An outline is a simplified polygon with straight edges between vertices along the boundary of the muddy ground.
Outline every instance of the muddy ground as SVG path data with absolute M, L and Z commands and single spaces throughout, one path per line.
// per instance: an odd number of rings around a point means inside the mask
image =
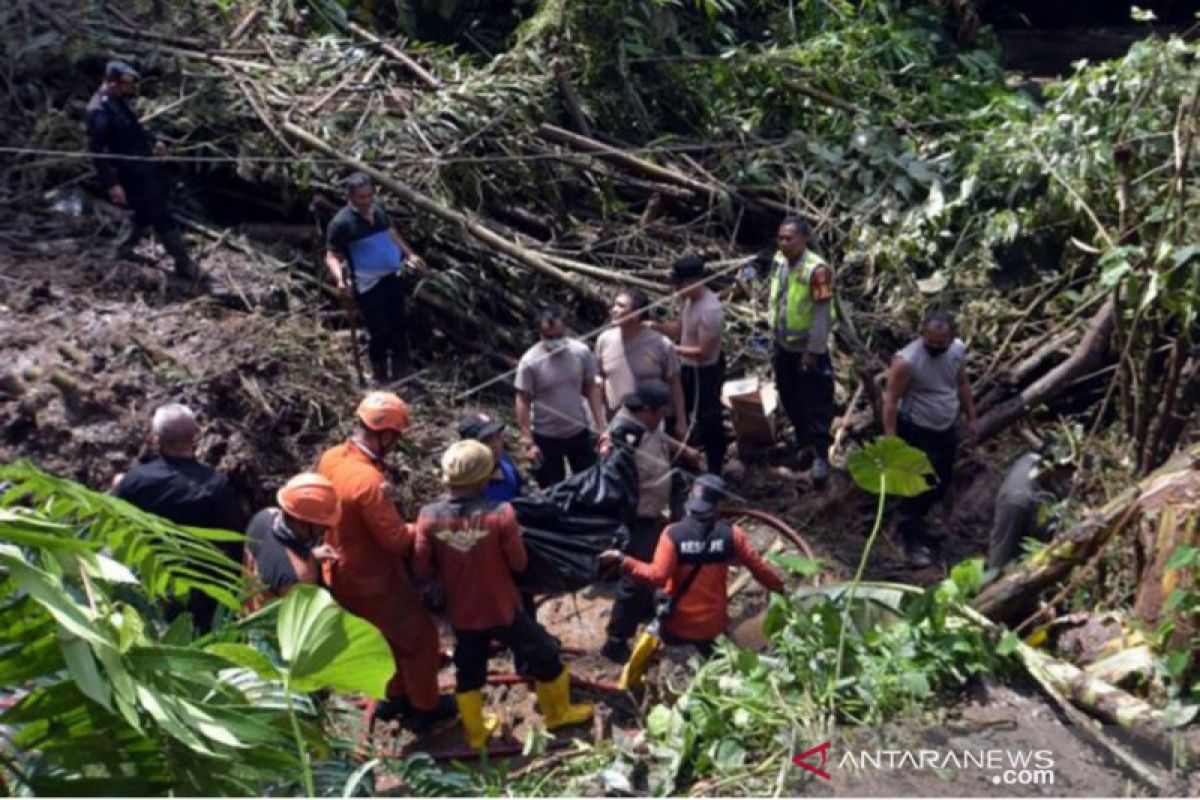
M 151 411 L 165 401 L 183 401 L 198 411 L 204 428 L 200 457 L 228 473 L 253 508 L 261 507 L 287 476 L 312 464 L 322 449 L 339 440 L 359 395 L 335 303 L 313 286 L 311 265 L 261 261 L 209 239 L 194 239 L 213 282 L 212 292 L 200 293 L 169 276 L 169 263 L 155 245 L 143 244 L 143 252 L 160 260 L 153 266 L 132 265 L 111 259 L 113 226 L 101 219 L 17 217 L 0 234 L 0 462 L 26 457 L 42 468 L 103 491 L 142 454 Z M 1127 794 L 1129 786 L 1037 699 L 1002 688 L 957 707 L 969 746 L 1043 743 L 1060 755 L 1058 781 L 1053 787 L 991 786 L 979 780 L 925 775 L 887 776 L 838 774 L 829 784 L 808 781 L 789 788 L 802 794 Z M 795 463 L 750 463 L 737 487 L 749 505 L 777 514 L 806 537 L 826 565 L 825 580 L 846 575 L 856 565 L 870 527 L 874 504 L 841 472 L 824 492 L 813 491 Z M 448 339 L 433 331 L 415 341 L 421 378 L 396 388 L 413 406 L 416 423 L 396 464 L 397 500 L 406 514 L 438 493 L 435 462 L 464 407 L 451 398 L 494 373 L 481 359 L 457 352 Z M 943 564 L 915 574 L 886 538 L 871 558 L 866 577 L 927 584 L 944 576 L 947 564 L 984 552 L 992 497 L 1012 448 L 1001 443 L 967 460 L 956 486 L 954 512 L 938 510 L 949 535 Z M 579 655 L 572 657 L 573 671 L 593 680 L 615 682 L 619 670 L 598 656 L 612 588 L 601 586 L 545 603 L 540 619 Z M 757 586 L 749 586 L 734 600 L 735 638 L 745 646 L 762 646 L 756 618 L 766 601 Z M 492 702 L 518 737 L 532 714 L 530 693 L 521 685 L 493 691 Z M 583 737 L 605 736 L 605 725 L 636 724 L 638 709 L 621 700 Z M 508 417 L 511 396 L 501 383 L 499 393 L 473 398 L 469 407 L 488 407 Z M 774 535 L 768 528 L 750 526 L 757 543 L 765 549 Z M 970 723 L 971 709 L 981 709 L 1004 722 Z M 459 735 L 452 725 L 436 739 L 451 746 Z M 381 728 L 376 741 L 388 745 L 392 734 Z M 495 669 L 508 670 L 507 661 L 498 658 Z

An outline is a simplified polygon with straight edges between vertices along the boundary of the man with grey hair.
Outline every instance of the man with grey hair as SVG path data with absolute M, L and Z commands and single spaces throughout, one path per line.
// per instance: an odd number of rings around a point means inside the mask
M 249 517 L 226 477 L 195 459 L 200 429 L 192 410 L 183 404 L 172 403 L 156 408 L 152 420 L 153 447 L 157 454 L 133 468 L 122 477 L 115 490 L 116 495 L 143 510 L 160 516 L 177 525 L 222 529 L 239 532 L 245 529 Z M 191 612 L 197 631 L 210 631 L 216 607 L 215 601 L 199 592 L 192 592 L 188 599 L 186 609 Z M 242 561 L 242 543 L 236 542 L 219 544 L 223 552 L 238 563 Z M 175 617 L 183 608 L 168 608 L 168 617 Z

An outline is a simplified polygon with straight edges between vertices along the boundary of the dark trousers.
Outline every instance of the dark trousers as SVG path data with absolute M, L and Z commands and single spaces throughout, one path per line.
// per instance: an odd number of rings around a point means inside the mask
M 781 403 L 794 428 L 798 448 L 813 447 L 823 458 L 832 442 L 830 430 L 834 414 L 834 386 L 832 364 L 828 354 L 819 355 L 816 368 L 809 370 L 802 369 L 802 354 L 787 352 L 776 346 L 773 351 L 772 362 Z
M 539 682 L 553 681 L 563 670 L 558 641 L 522 610 L 518 610 L 510 625 L 482 630 L 454 631 L 456 642 L 453 659 L 456 671 L 456 691 L 461 693 L 480 689 L 486 682 L 488 660 L 491 642 L 497 639 L 512 651 L 517 662 Z
M 569 464 L 572 473 L 576 474 L 587 469 L 596 463 L 597 457 L 590 432 L 585 428 L 574 436 L 563 438 L 541 436 L 535 433 L 533 439 L 542 454 L 542 462 L 533 472 L 534 477 L 539 486 L 544 488 L 560 482 L 566 477 L 565 465 Z
M 990 534 L 988 554 L 985 567 L 999 569 L 1003 567 L 1017 555 L 1022 541 L 1029 537 L 1045 538 L 1038 529 L 1037 518 L 1038 504 L 1033 496 L 1013 500 L 1005 499 L 998 500 L 995 510 L 993 524 Z
M 167 252 L 173 259 L 180 270 L 185 270 L 192 265 L 186 244 L 168 203 L 165 185 L 159 175 L 145 174 L 125 180 L 121 185 L 126 190 L 126 198 L 133 211 L 131 224 L 118 241 L 118 251 L 123 255 L 130 255 L 151 227 Z
M 649 619 L 653 611 L 654 588 L 635 580 L 623 573 L 619 580 L 607 630 L 608 638 L 625 641 L 633 635 L 642 621 Z M 624 553 L 643 562 L 651 562 L 663 527 L 662 519 L 637 519 L 630 527 L 630 537 Z
M 898 511 L 897 531 L 906 545 L 926 543 L 929 537 L 924 518 L 928 512 L 945 494 L 952 482 L 954 465 L 957 449 L 957 433 L 954 425 L 943 432 L 926 428 L 901 418 L 898 422 L 897 433 L 907 444 L 925 453 L 936 473 L 936 481 L 930 489 L 917 496 L 900 500 Z
M 710 473 L 720 474 L 727 447 L 720 393 L 724 381 L 725 367 L 724 353 L 716 364 L 700 367 L 681 365 L 681 379 L 687 412 L 693 429 L 690 439 L 704 450 L 707 460 L 707 468 Z
M 391 380 L 399 379 L 408 368 L 410 361 L 407 332 L 406 301 L 403 285 L 399 276 L 391 275 L 384 278 L 369 290 L 357 295 L 357 303 L 368 337 L 368 356 L 376 379 L 388 380 L 390 359 Z

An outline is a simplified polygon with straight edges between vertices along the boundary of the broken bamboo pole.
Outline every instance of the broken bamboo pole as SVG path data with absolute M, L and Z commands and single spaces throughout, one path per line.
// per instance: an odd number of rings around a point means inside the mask
M 437 89 L 441 88 L 441 82 L 414 59 L 406 54 L 394 45 L 382 39 L 354 22 L 349 22 L 348 27 L 351 32 L 368 42 L 376 46 L 384 53 L 404 66 L 429 88 Z
M 311 148 L 364 173 L 399 196 L 404 201 L 414 207 L 457 226 L 477 240 L 565 286 L 596 302 L 603 302 L 602 296 L 589 284 L 548 261 L 538 252 L 513 242 L 494 232 L 474 217 L 444 205 L 426 195 L 411 188 L 379 169 L 342 153 L 323 140 L 293 123 L 285 121 L 282 125 L 282 130 Z
M 699 197 L 711 196 L 720 194 L 720 190 L 671 168 L 661 166 L 645 159 L 630 154 L 610 145 L 547 123 L 538 127 L 538 134 L 544 138 L 554 142 L 592 153 L 659 181 L 684 187 Z

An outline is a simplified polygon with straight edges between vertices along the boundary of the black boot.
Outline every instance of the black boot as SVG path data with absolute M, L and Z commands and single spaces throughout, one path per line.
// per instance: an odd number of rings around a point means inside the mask
M 409 709 L 401 723 L 420 734 L 428 733 L 437 723 L 455 718 L 458 714 L 457 704 L 453 696 L 441 695 L 437 706 L 431 710 L 422 710 L 413 708 L 409 704 Z
M 144 235 L 146 228 L 131 222 L 123 232 L 117 244 L 117 258 L 140 264 L 154 264 L 154 259 L 137 253 L 135 248 Z
M 174 260 L 175 265 L 174 269 L 176 276 L 186 280 L 195 280 L 201 276 L 191 258 L 186 243 L 178 226 L 164 232 L 160 232 L 160 238 L 165 250 Z

